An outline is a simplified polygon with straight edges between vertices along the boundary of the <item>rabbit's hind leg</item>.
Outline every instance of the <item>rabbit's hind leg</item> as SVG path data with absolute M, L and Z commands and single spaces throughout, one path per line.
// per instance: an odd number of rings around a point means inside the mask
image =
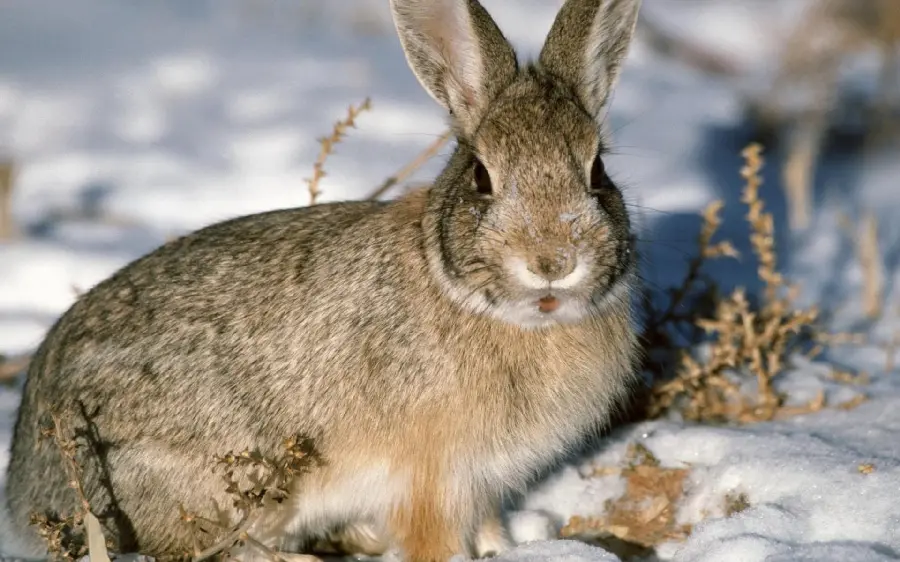
M 501 516 L 499 512 L 485 518 L 482 522 L 477 531 L 475 541 L 475 553 L 478 558 L 484 558 L 493 557 L 503 553 L 514 546 L 508 535 L 508 533 Z
M 322 553 L 346 555 L 380 556 L 386 553 L 390 547 L 390 542 L 387 533 L 371 523 L 359 521 L 343 525 L 328 533 L 325 538 L 319 540 L 312 547 L 313 552 Z

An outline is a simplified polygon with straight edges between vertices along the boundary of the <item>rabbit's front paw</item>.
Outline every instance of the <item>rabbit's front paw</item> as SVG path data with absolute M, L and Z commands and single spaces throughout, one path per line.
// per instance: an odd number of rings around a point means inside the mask
M 505 527 L 499 517 L 491 517 L 484 521 L 478 531 L 475 543 L 475 553 L 478 558 L 487 558 L 496 556 L 510 549 L 514 546 L 512 542 L 508 537 Z

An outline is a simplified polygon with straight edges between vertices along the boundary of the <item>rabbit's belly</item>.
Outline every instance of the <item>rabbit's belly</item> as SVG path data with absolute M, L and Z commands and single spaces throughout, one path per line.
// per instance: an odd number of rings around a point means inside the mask
M 409 493 L 409 479 L 390 470 L 386 462 L 374 461 L 366 467 L 341 473 L 312 473 L 301 477 L 301 481 L 284 503 L 273 507 L 253 528 L 254 537 L 271 546 L 282 546 L 294 539 L 320 535 L 332 527 L 350 522 L 367 521 L 382 523 L 387 520 L 391 508 L 403 502 Z

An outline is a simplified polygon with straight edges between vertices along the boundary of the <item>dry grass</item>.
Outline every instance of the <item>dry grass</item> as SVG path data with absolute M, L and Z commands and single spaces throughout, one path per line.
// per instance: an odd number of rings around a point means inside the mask
M 281 560 L 276 553 L 249 534 L 249 530 L 258 519 L 264 507 L 272 503 L 280 503 L 287 498 L 292 481 L 299 475 L 316 466 L 320 462 L 311 441 L 299 435 L 285 440 L 283 454 L 276 458 L 267 458 L 257 452 L 245 451 L 237 453 L 230 453 L 214 459 L 216 466 L 223 470 L 226 489 L 233 499 L 232 506 L 240 515 L 237 523 L 230 525 L 186 511 L 183 506 L 179 506 L 182 521 L 191 528 L 195 546 L 193 552 L 186 554 L 192 562 L 200 562 L 219 555 L 227 556 L 233 547 L 248 545 L 264 553 L 272 560 Z M 210 546 L 201 546 L 210 542 L 210 537 L 214 542 Z
M 642 336 L 647 352 L 644 369 L 654 373 L 657 378 L 666 376 L 668 366 L 676 360 L 684 342 L 697 342 L 703 335 L 697 323 L 712 311 L 715 304 L 719 299 L 719 288 L 715 280 L 704 273 L 704 266 L 708 261 L 725 257 L 736 258 L 739 254 L 729 241 L 712 242 L 721 225 L 720 212 L 723 207 L 722 201 L 714 201 L 702 212 L 703 222 L 697 241 L 697 252 L 689 259 L 687 271 L 681 282 L 667 290 L 668 304 L 657 308 L 648 289 L 644 294 L 643 308 L 647 318 Z
M 871 130 L 865 134 L 865 142 L 877 141 L 882 137 L 896 135 L 898 122 L 894 115 L 898 82 L 898 49 L 900 45 L 900 12 L 896 8 L 896 0 L 821 0 L 810 4 L 805 15 L 787 37 L 776 77 L 768 91 L 755 109 L 763 128 L 773 131 L 790 122 L 786 164 L 782 171 L 782 178 L 788 202 L 789 224 L 792 229 L 804 229 L 809 226 L 812 215 L 812 190 L 816 165 L 829 128 L 836 115 L 841 94 L 841 75 L 843 65 L 859 53 L 874 52 L 880 58 L 875 97 L 860 108 L 866 113 Z M 810 92 L 810 98 L 796 117 L 780 107 L 787 93 Z
M 83 471 L 77 459 L 77 453 L 79 446 L 64 417 L 56 413 L 51 413 L 52 425 L 43 429 L 40 436 L 44 439 L 52 439 L 62 458 L 68 474 L 70 487 L 74 492 L 79 506 L 74 513 L 68 515 L 32 513 L 30 524 L 36 527 L 39 535 L 46 540 L 50 557 L 55 560 L 74 560 L 88 554 L 92 562 L 109 562 L 106 540 L 103 535 L 99 521 L 92 511 L 83 486 Z
M 742 492 L 737 493 L 733 492 L 726 495 L 724 499 L 724 512 L 726 517 L 730 517 L 741 512 L 742 512 L 750 507 L 750 503 L 749 498 L 746 493 Z
M 648 555 L 652 548 L 664 542 L 684 539 L 691 533 L 691 526 L 678 523 L 676 519 L 677 504 L 684 492 L 685 480 L 689 473 L 687 468 L 663 468 L 658 460 L 646 447 L 633 442 L 628 449 L 625 468 L 602 467 L 596 470 L 595 475 L 620 474 L 625 480 L 626 488 L 621 497 L 606 502 L 603 516 L 589 517 L 573 516 L 559 532 L 562 538 L 574 538 L 602 544 L 624 558 Z
M 742 152 L 747 164 L 740 173 L 746 182 L 742 197 L 751 229 L 750 242 L 759 264 L 757 272 L 764 288 L 760 304 L 753 306 L 741 287 L 716 301 L 712 316 L 696 318 L 696 308 L 685 317 L 674 319 L 678 321 L 689 320 L 706 335 L 705 347 L 697 357 L 690 350 L 681 351 L 674 379 L 660 381 L 651 392 L 650 417 L 657 417 L 674 408 L 690 421 L 747 423 L 818 411 L 826 407 L 824 393 L 799 406 L 786 406 L 786 398 L 774 389 L 773 380 L 784 371 L 791 355 L 812 347 L 808 354 L 816 354 L 826 345 L 852 340 L 847 336 L 830 336 L 819 323 L 819 311 L 814 307 L 800 308 L 795 305 L 797 289 L 788 286 L 777 269 L 773 217 L 765 209 L 759 194 L 761 181 L 759 173 L 763 165 L 761 146 L 753 144 Z M 698 257 L 692 260 L 686 280 L 673 293 L 677 298 L 694 290 L 703 258 L 733 255 L 733 249 L 727 244 L 710 245 L 718 224 L 716 204 L 706 212 Z M 748 375 L 754 377 L 756 396 L 747 396 L 744 389 Z M 673 322 L 671 314 L 658 315 L 651 312 L 651 317 L 662 318 L 662 327 Z M 708 296 L 716 292 L 707 286 L 702 288 Z M 666 331 L 656 324 L 655 332 Z M 687 297 L 682 297 L 672 302 L 683 302 Z M 658 344 L 660 337 L 648 341 Z
M 20 373 L 24 372 L 30 361 L 30 357 L 23 357 L 13 358 L 0 355 L 0 384 L 10 384 L 15 382 Z
M 863 306 L 866 316 L 871 319 L 876 319 L 881 316 L 885 306 L 884 301 L 885 273 L 878 241 L 878 221 L 872 213 L 868 213 L 863 217 L 858 236 L 858 253 L 863 274 Z
M 267 504 L 282 502 L 288 496 L 291 483 L 296 476 L 316 466 L 321 461 L 310 440 L 297 436 L 285 440 L 282 454 L 275 458 L 267 458 L 257 452 L 246 451 L 226 454 L 212 459 L 216 467 L 222 470 L 226 491 L 232 498 L 232 507 L 239 515 L 237 523 L 232 525 L 186 511 L 182 506 L 178 506 L 182 521 L 191 529 L 194 540 L 194 550 L 185 554 L 185 560 L 200 562 L 218 556 L 227 556 L 235 546 L 250 545 L 273 561 L 282 561 L 276 553 L 252 537 L 249 531 Z M 97 517 L 93 514 L 83 486 L 83 471 L 77 459 L 79 444 L 70 430 L 65 417 L 53 413 L 52 426 L 42 429 L 42 438 L 52 439 L 64 462 L 79 508 L 70 515 L 33 513 L 30 522 L 46 542 L 51 560 L 74 561 L 88 554 L 92 562 L 109 562 L 108 545 Z
M 15 181 L 16 171 L 15 164 L 11 161 L 0 161 L 0 240 L 7 240 L 15 236 L 16 232 L 16 228 L 12 211 L 12 198 Z
M 334 150 L 335 146 L 343 140 L 349 128 L 354 128 L 357 117 L 363 112 L 371 109 L 371 100 L 367 97 L 359 106 L 349 106 L 346 117 L 334 123 L 333 129 L 330 135 L 319 139 L 320 147 L 320 152 L 314 164 L 312 177 L 306 180 L 308 187 L 310 199 L 309 204 L 312 205 L 316 204 L 321 191 L 318 184 L 327 174 L 324 168 L 325 163 Z
M 896 367 L 896 357 L 898 349 L 900 349 L 900 331 L 895 331 L 892 335 L 891 340 L 884 346 L 885 356 L 885 364 L 884 368 L 886 372 L 893 372 Z
M 685 541 L 694 529 L 692 524 L 679 522 L 678 512 L 679 506 L 689 488 L 690 467 L 664 467 L 648 448 L 635 441 L 628 446 L 622 466 L 597 466 L 587 478 L 617 476 L 625 480 L 625 491 L 618 497 L 605 502 L 601 514 L 587 517 L 577 515 L 570 518 L 559 534 L 561 538 L 573 538 L 602 546 L 626 561 L 655 560 L 654 550 L 663 543 Z M 724 495 L 717 514 L 706 511 L 701 512 L 700 517 L 704 519 L 715 516 L 731 517 L 751 507 L 750 499 L 746 492 L 735 490 Z
M 375 200 L 384 194 L 396 185 L 404 181 L 410 176 L 426 162 L 437 154 L 440 149 L 448 142 L 452 135 L 452 131 L 447 130 L 439 136 L 427 147 L 418 155 L 394 174 L 387 179 L 366 198 L 369 200 Z

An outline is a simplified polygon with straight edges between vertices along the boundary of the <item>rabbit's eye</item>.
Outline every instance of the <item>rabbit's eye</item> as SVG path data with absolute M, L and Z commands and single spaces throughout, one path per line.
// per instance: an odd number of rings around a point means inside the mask
M 480 161 L 476 161 L 474 171 L 475 185 L 477 192 L 481 195 L 488 196 L 492 195 L 492 187 L 490 175 L 484 165 Z
M 590 186 L 590 190 L 593 192 L 598 192 L 610 189 L 614 187 L 612 182 L 605 170 L 605 166 L 601 157 L 598 155 L 594 160 L 591 171 Z

